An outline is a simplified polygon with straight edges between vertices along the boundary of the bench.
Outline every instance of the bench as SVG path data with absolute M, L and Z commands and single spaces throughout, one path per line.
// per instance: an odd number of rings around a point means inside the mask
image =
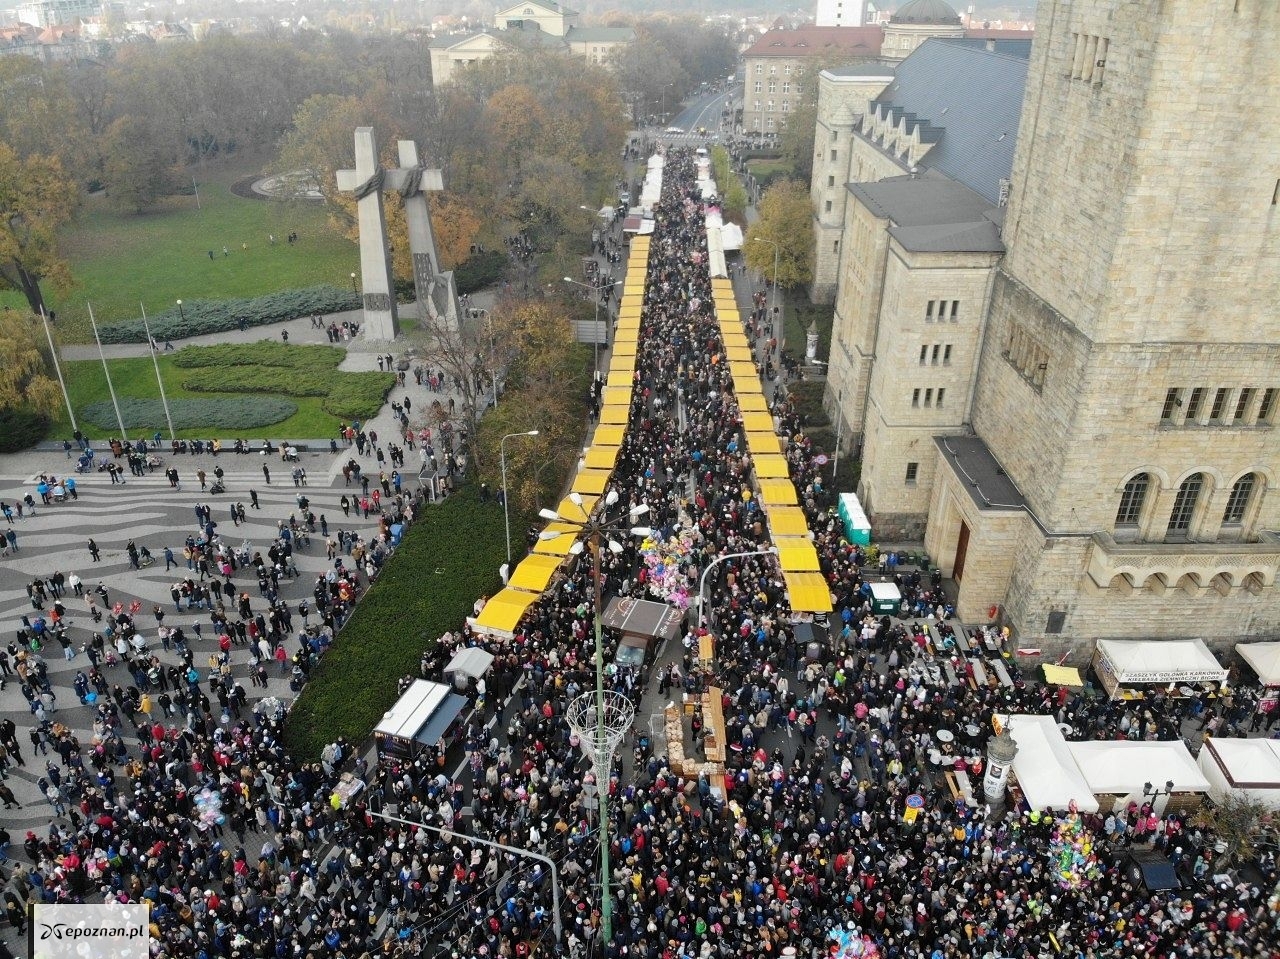
M 949 685 L 954 686 L 958 685 L 959 681 L 951 662 L 945 659 L 942 664 L 942 668 Z
M 1002 686 L 1009 688 L 1013 686 L 1012 680 L 1003 661 L 1001 660 L 993 660 L 992 665 L 993 669 Z
M 972 789 L 972 783 L 966 771 L 958 770 L 952 774 L 966 803 L 971 806 L 976 805 Z
M 990 684 L 986 671 L 981 660 L 975 657 L 968 660 L 972 667 L 974 680 L 980 686 L 989 686 Z
M 959 802 L 963 800 L 964 798 L 957 781 L 957 776 L 953 771 L 949 770 L 943 773 L 953 801 Z
M 957 646 L 962 652 L 967 653 L 971 651 L 971 646 L 963 628 L 953 630 L 953 633 Z

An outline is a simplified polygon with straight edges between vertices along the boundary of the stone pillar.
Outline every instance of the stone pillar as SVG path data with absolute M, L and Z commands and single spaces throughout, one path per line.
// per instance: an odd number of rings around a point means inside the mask
M 999 736 L 989 739 L 987 750 L 987 766 L 983 781 L 983 791 L 988 802 L 993 805 L 1003 804 L 1008 782 L 1008 774 L 1018 750 L 1018 746 L 1006 728 Z
M 399 330 L 381 190 L 381 186 L 357 201 L 365 337 L 370 340 L 393 341 Z M 377 148 L 373 127 L 360 127 L 355 130 L 355 181 L 363 184 L 379 170 Z

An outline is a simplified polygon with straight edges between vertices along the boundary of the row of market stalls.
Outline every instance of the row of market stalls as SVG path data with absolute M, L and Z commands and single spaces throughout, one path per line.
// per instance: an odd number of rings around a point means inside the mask
M 655 152 L 648 160 L 644 179 L 635 205 L 629 208 L 623 222 L 623 235 L 632 238 L 651 235 L 655 229 L 651 211 L 660 198 L 665 162 L 664 155 Z M 648 252 L 646 247 L 645 254 L 646 262 Z
M 572 519 L 587 519 L 607 486 L 623 442 L 629 420 L 650 242 L 647 236 L 637 236 L 631 244 L 610 361 L 601 398 L 600 416 L 591 446 L 586 449 L 569 491 L 571 495 L 559 504 L 555 512 Z M 513 569 L 504 588 L 488 600 L 470 623 L 476 631 L 504 640 L 513 637 L 527 609 L 549 588 L 573 558 L 571 553 L 578 527 L 570 522 L 550 522 L 543 531 L 563 534 L 537 540 L 529 555 Z M 657 168 L 660 189 L 661 166 Z
M 712 278 L 714 307 L 724 351 L 720 361 L 728 363 L 742 420 L 747 448 L 751 456 L 754 487 L 750 494 L 757 498 L 768 525 L 771 541 L 776 548 L 792 611 L 800 615 L 831 612 L 832 607 L 829 586 L 821 573 L 819 560 L 796 489 L 790 478 L 789 464 L 783 454 L 784 449 L 764 395 L 752 348 L 743 328 L 730 279 Z

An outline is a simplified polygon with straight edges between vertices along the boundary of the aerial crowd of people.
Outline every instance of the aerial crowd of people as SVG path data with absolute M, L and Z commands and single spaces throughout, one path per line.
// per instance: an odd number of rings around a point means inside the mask
M 235 556 L 201 526 L 187 564 L 213 587 L 232 564 L 258 566 L 259 596 L 221 614 L 211 600 L 210 629 L 228 639 L 205 665 L 157 614 L 160 641 L 182 648 L 185 666 L 153 678 L 138 611 L 116 611 L 93 671 L 126 664 L 140 695 L 96 679 L 92 741 L 47 723 L 26 758 L 47 768 L 49 802 L 57 817 L 45 832 L 14 838 L 3 894 L 10 920 L 20 925 L 26 901 L 149 901 L 154 954 L 177 957 L 430 956 L 495 959 L 550 953 L 642 959 L 829 955 L 831 943 L 859 959 L 1280 957 L 1273 852 L 1259 857 L 1266 884 L 1214 885 L 1214 840 L 1184 814 L 1137 804 L 1079 828 L 1101 870 L 1064 879 L 1058 856 L 1063 816 L 956 801 L 931 761 L 940 729 L 990 728 L 993 713 L 1051 713 L 1078 738 L 1178 738 L 1187 724 L 1213 725 L 1218 735 L 1243 734 L 1255 715 L 1253 693 L 1139 705 L 1091 700 L 1028 681 L 1009 687 L 946 682 L 930 668 L 918 620 L 873 616 L 866 586 L 875 571 L 865 550 L 846 541 L 794 407 L 783 397 L 775 405 L 793 477 L 833 599 L 832 621 L 813 648 L 800 643 L 774 558 L 753 555 L 717 565 L 703 622 L 686 626 L 681 655 L 656 673 L 610 667 L 606 682 L 639 704 L 653 684 L 675 699 L 721 688 L 727 747 L 724 792 L 708 777 L 678 776 L 645 726 L 615 759 L 609 783 L 596 783 L 564 717 L 569 701 L 594 685 L 592 564 L 586 558 L 556 580 L 505 642 L 461 626 L 423 654 L 422 675 L 435 679 L 458 647 L 484 644 L 496 657 L 479 695 L 485 702 L 461 737 L 462 757 L 443 751 L 366 763 L 357 744 L 331 743 L 318 762 L 302 762 L 282 748 L 283 705 L 269 699 L 250 709 L 227 667 L 238 654 L 258 667 L 308 668 L 331 641 L 365 571 L 357 561 L 314 590 L 319 625 L 297 630 L 274 596 L 288 556 Z M 668 150 L 650 255 L 629 428 L 610 481 L 621 511 L 644 503 L 654 540 L 687 542 L 679 571 L 692 582 L 713 559 L 769 546 L 730 373 L 721 353 L 692 151 Z M 1150 894 L 1116 866 L 1120 850 L 1150 842 L 1182 866 L 1186 888 Z M 650 588 L 639 541 L 601 552 L 604 595 L 645 595 Z M 947 633 L 945 598 L 935 580 L 897 573 L 907 611 Z M 613 937 L 604 943 L 596 868 L 601 840 L 611 844 Z M 563 935 L 554 928 L 551 874 L 542 862 L 467 841 L 467 833 L 546 856 L 558 864 Z M 408 492 L 382 499 L 381 555 L 392 523 L 414 507 Z M 25 761 L 12 722 L 0 729 L 9 762 Z M 768 316 L 750 315 L 748 329 L 769 346 Z M 699 659 L 699 640 L 713 631 L 715 664 Z M 597 822 L 597 790 L 609 790 L 609 821 Z M 706 726 L 695 716 L 692 749 L 705 753 Z M 905 817 L 909 796 L 923 800 L 912 822 Z M 167 697 L 163 708 L 141 708 L 151 694 Z

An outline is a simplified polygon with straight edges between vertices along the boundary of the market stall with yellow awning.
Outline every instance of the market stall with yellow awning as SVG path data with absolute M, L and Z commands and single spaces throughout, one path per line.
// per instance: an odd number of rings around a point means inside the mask
M 624 405 L 606 406 L 601 409 L 600 420 L 601 424 L 620 424 L 624 425 L 628 422 L 629 416 L 629 405 Z
M 608 374 L 605 385 L 609 387 L 630 388 L 634 380 L 634 373 L 630 371 L 620 370 L 611 370 Z
M 569 553 L 581 528 L 571 523 L 552 522 L 545 528 L 544 533 L 559 533 L 560 535 L 546 539 L 539 538 L 532 548 L 532 552 L 563 557 Z M 576 509 L 570 514 L 571 518 L 578 519 Z
M 583 469 L 576 475 L 570 488 L 572 492 L 597 495 L 602 494 L 611 476 L 611 471 L 602 469 Z
M 475 628 L 481 630 L 509 634 L 514 632 L 526 610 L 539 598 L 539 593 L 525 591 L 507 587 L 489 599 L 474 621 Z
M 745 432 L 771 432 L 775 429 L 772 417 L 769 413 L 743 411 L 742 416 L 742 424 Z
M 818 572 L 821 568 L 816 549 L 811 541 L 806 537 L 775 537 L 772 542 L 778 551 L 778 560 L 784 572 Z
M 768 406 L 761 393 L 755 392 L 746 392 L 739 390 L 738 401 L 739 409 L 743 414 L 754 413 L 768 414 Z M 772 434 L 773 428 L 771 415 L 767 432 Z M 767 431 L 748 431 L 752 432 L 765 432 Z
M 580 522 L 588 518 L 599 498 L 595 495 L 584 495 L 580 493 L 578 495 L 582 505 L 575 504 L 571 496 L 567 496 L 561 500 L 556 509 L 557 514 L 569 521 Z
M 603 446 L 620 446 L 625 438 L 625 426 L 617 425 L 599 425 L 593 435 L 593 444 Z
M 771 479 L 784 478 L 790 476 L 789 465 L 783 456 L 777 453 L 753 456 L 752 467 L 758 479 Z
M 593 445 L 583 456 L 584 465 L 587 469 L 611 471 L 616 461 L 620 448 L 616 446 Z
M 770 532 L 772 537 L 796 536 L 807 537 L 809 530 L 806 516 L 802 508 L 795 506 L 773 506 L 765 509 Z
M 551 555 L 533 553 L 522 560 L 511 574 L 507 586 L 539 593 L 545 589 L 564 562 L 563 557 Z
M 754 367 L 754 356 L 749 346 L 744 343 L 730 343 L 726 341 L 724 351 L 728 359 L 732 362 L 740 362 L 752 364 Z
M 832 611 L 829 586 L 821 574 L 812 572 L 790 572 L 784 571 L 783 575 L 787 590 L 789 605 L 794 612 L 826 613 Z
M 608 384 L 602 392 L 601 406 L 630 405 L 632 397 L 632 383 L 614 386 Z
M 757 483 L 760 501 L 766 506 L 780 505 L 787 506 L 798 506 L 798 500 L 794 484 L 788 479 L 759 479 Z
M 755 456 L 767 455 L 779 455 L 782 451 L 779 439 L 773 432 L 748 432 L 746 436 L 747 448 Z

